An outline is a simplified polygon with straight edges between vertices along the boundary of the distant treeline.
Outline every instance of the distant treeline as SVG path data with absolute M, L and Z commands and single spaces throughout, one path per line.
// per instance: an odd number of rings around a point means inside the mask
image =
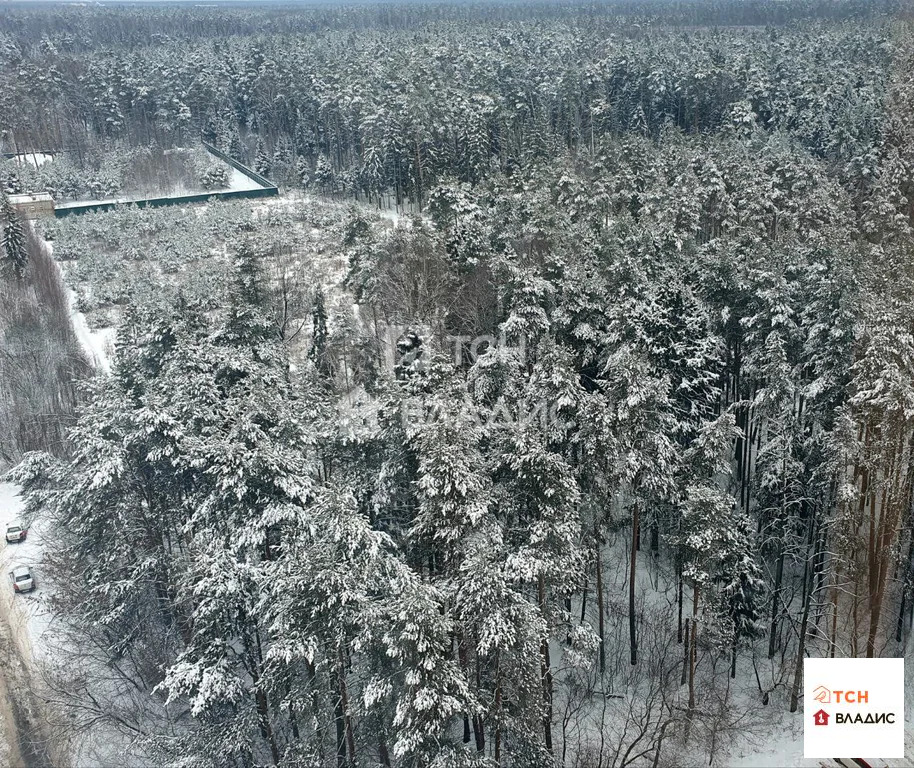
M 16 2 L 4 4 L 10 12 L 0 21 L 0 29 L 20 42 L 36 45 L 49 36 L 68 35 L 79 49 L 126 45 L 132 46 L 158 42 L 167 37 L 178 39 L 216 38 L 233 35 L 296 34 L 357 28 L 416 29 L 435 21 L 499 22 L 536 19 L 616 18 L 626 26 L 628 34 L 639 32 L 630 22 L 661 22 L 668 25 L 780 25 L 807 19 L 838 20 L 899 13 L 909 5 L 903 0 L 737 0 L 702 2 L 695 0 L 623 0 L 619 2 L 580 2 L 576 0 L 521 2 L 470 2 L 403 3 L 369 2 L 355 3 L 233 2 L 195 3 L 138 3 L 93 5 L 55 4 L 53 15 L 46 12 L 49 3 Z
M 493 174 L 552 163 L 563 153 L 597 152 L 602 141 L 634 132 L 658 141 L 669 129 L 704 135 L 732 125 L 757 125 L 768 132 L 788 134 L 814 155 L 838 166 L 867 151 L 882 137 L 885 85 L 894 55 L 891 13 L 900 6 L 881 3 L 647 3 L 602 5 L 548 4 L 363 6 L 306 8 L 275 6 L 131 6 L 13 10 L 0 18 L 0 138 L 8 151 L 68 147 L 81 156 L 115 144 L 175 146 L 203 137 L 282 185 L 310 185 L 325 191 L 422 204 L 438 181 L 449 179 L 475 184 Z

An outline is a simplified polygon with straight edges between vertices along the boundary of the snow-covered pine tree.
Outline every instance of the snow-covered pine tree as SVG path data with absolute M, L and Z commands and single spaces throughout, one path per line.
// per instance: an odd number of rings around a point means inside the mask
M 604 443 L 608 447 L 611 482 L 617 493 L 624 493 L 632 513 L 629 570 L 629 639 L 631 664 L 637 664 L 636 603 L 637 558 L 640 547 L 642 525 L 656 523 L 647 513 L 658 508 L 658 503 L 669 499 L 673 492 L 677 458 L 672 437 L 675 425 L 668 393 L 668 381 L 656 371 L 636 348 L 622 344 L 611 352 L 606 361 L 600 384 L 607 402 Z
M 700 628 L 704 629 L 720 624 L 722 618 L 728 620 L 730 635 L 725 641 L 734 659 L 740 630 L 751 636 L 749 630 L 758 608 L 754 591 L 758 586 L 758 567 L 753 561 L 753 545 L 748 520 L 726 488 L 731 470 L 730 459 L 732 448 L 740 434 L 732 413 L 726 412 L 718 418 L 705 424 L 685 453 L 680 471 L 681 509 L 679 528 L 672 537 L 677 546 L 683 579 L 692 584 L 692 611 L 690 631 L 686 639 L 688 651 L 689 711 L 695 708 L 695 669 Z
M 501 454 L 496 472 L 500 479 L 497 493 L 500 512 L 504 519 L 507 554 L 505 567 L 508 577 L 520 585 L 525 585 L 535 597 L 536 624 L 527 631 L 539 634 L 541 678 L 539 701 L 523 699 L 516 702 L 528 711 L 527 718 L 538 712 L 542 723 L 542 747 L 550 754 L 553 749 L 553 673 L 549 642 L 552 627 L 560 620 L 555 606 L 581 586 L 583 579 L 583 554 L 580 544 L 578 510 L 579 492 L 572 469 L 560 455 L 550 450 L 538 424 L 520 422 L 506 426 L 500 442 Z M 534 751 L 539 748 L 539 738 L 527 746 Z M 527 739 L 537 731 L 528 731 Z

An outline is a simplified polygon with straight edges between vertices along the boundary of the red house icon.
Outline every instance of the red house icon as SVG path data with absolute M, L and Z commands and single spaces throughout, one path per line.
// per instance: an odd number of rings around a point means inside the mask
M 823 726 L 828 725 L 830 714 L 821 709 L 814 714 L 814 724 L 817 726 Z

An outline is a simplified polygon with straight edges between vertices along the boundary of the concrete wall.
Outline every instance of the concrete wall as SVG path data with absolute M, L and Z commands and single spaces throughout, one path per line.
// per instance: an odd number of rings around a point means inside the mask
M 95 202 L 89 201 L 77 204 L 69 204 L 64 208 L 56 208 L 53 214 L 57 217 L 96 211 L 109 211 L 119 206 L 135 205 L 140 208 L 149 207 L 159 207 L 204 202 L 211 200 L 238 199 L 251 199 L 278 196 L 279 190 L 274 186 L 260 189 L 204 193 L 171 197 L 152 198 L 119 202 Z

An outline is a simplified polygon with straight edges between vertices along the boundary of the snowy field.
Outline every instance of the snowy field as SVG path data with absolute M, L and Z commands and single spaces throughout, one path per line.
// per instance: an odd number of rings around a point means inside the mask
M 113 350 L 116 333 L 116 329 L 111 327 L 96 329 L 91 329 L 84 314 L 76 309 L 76 297 L 72 289 L 68 289 L 71 307 L 71 321 L 78 341 L 93 367 L 104 373 L 111 373 L 110 360 Z
M 263 186 L 236 168 L 232 167 L 229 182 L 228 188 L 217 190 L 223 192 L 247 191 L 249 190 L 262 189 Z
M 125 196 L 97 199 L 84 199 L 73 201 L 56 203 L 55 208 L 60 209 L 78 208 L 90 204 L 128 204 L 137 200 L 164 197 L 178 198 L 183 196 L 209 193 L 215 195 L 227 192 L 247 191 L 260 189 L 264 189 L 263 185 L 254 180 L 236 168 L 231 167 L 228 186 L 210 190 L 182 187 L 176 189 L 169 194 L 155 195 L 144 197 L 133 197 Z
M 18 155 L 13 159 L 20 165 L 28 165 L 32 166 L 36 169 L 45 164 L 54 160 L 54 155 L 45 153 L 36 152 L 34 153 L 27 153 Z
M 203 153 L 214 166 L 221 166 L 225 173 L 226 183 L 212 188 L 205 188 L 190 178 L 170 183 L 157 189 L 154 183 L 144 183 L 134 188 L 135 184 L 125 184 L 120 195 L 103 197 L 91 197 L 81 196 L 76 200 L 58 201 L 55 208 L 64 210 L 81 207 L 90 204 L 127 204 L 141 200 L 179 197 L 202 194 L 211 194 L 216 195 L 224 193 L 265 189 L 264 185 L 223 160 L 202 150 L 196 150 Z M 37 155 L 36 168 L 54 159 L 52 155 Z
M 169 194 L 153 195 L 146 197 L 129 197 L 125 196 L 99 199 L 83 199 L 76 201 L 61 202 L 55 204 L 55 209 L 66 209 L 82 207 L 88 204 L 129 204 L 139 200 L 165 198 L 177 198 L 190 195 L 205 194 L 217 195 L 222 193 L 262 189 L 266 188 L 237 169 L 231 168 L 229 183 L 226 187 L 210 190 L 187 188 L 182 187 Z

